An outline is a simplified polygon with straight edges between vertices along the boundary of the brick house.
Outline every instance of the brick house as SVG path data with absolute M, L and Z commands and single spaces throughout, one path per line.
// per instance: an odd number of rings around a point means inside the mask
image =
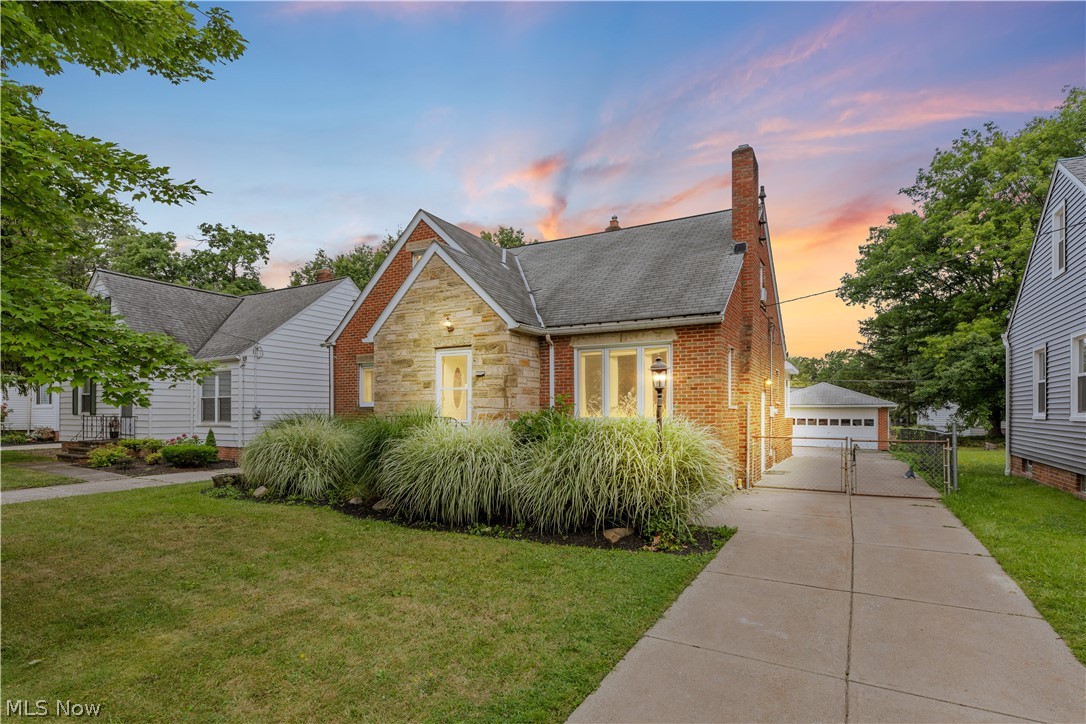
M 648 368 L 658 356 L 670 367 L 664 414 L 681 415 L 711 427 L 736 454 L 743 483 L 756 482 L 766 468 L 791 454 L 791 421 L 784 413 L 787 396 L 786 348 L 779 309 L 764 197 L 754 150 L 744 144 L 732 153 L 732 209 L 626 228 L 613 219 L 606 231 L 504 250 L 423 210 L 418 212 L 326 344 L 333 349 L 334 408 L 337 415 L 383 414 L 421 407 L 436 407 L 441 415 L 463 420 L 509 419 L 568 398 L 579 417 L 655 415 L 655 397 Z M 781 438 L 763 444 L 763 437 Z

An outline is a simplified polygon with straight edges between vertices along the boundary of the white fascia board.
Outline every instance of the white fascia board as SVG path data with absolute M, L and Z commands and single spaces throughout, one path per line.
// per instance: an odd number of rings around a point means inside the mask
M 430 245 L 375 322 L 363 340 L 366 343 L 373 343 L 375 336 L 429 262 L 437 255 L 485 302 L 503 319 L 510 329 L 529 329 L 520 324 L 510 315 L 443 249 L 441 244 L 435 242 Z
M 791 401 L 789 406 L 793 409 L 813 409 L 844 408 L 861 408 L 880 409 L 885 408 L 892 409 L 899 406 L 895 403 L 885 404 L 881 405 L 871 404 L 835 404 L 811 405 L 797 404 Z
M 1008 320 L 1006 331 L 1009 335 L 1027 275 L 1034 262 L 1034 257 L 1038 244 L 1040 231 L 1047 216 L 1052 199 L 1052 194 L 1058 178 L 1061 174 L 1067 178 L 1086 196 L 1086 186 L 1065 167 L 1057 161 L 1052 174 L 1048 191 L 1036 229 L 1020 284 Z
M 340 335 L 351 320 L 409 238 L 420 222 L 424 221 L 439 237 L 453 248 L 459 251 L 463 251 L 462 247 L 458 244 L 442 230 L 441 226 L 428 216 L 424 210 L 419 209 L 399 237 L 378 269 L 371 278 L 343 319 L 322 346 L 334 346 Z
M 556 327 L 546 327 L 545 332 L 555 335 L 561 335 L 591 333 L 602 333 L 620 331 L 631 331 L 663 327 L 686 326 L 721 322 L 723 318 L 718 312 L 704 315 L 637 320 L 618 322 L 571 325 Z

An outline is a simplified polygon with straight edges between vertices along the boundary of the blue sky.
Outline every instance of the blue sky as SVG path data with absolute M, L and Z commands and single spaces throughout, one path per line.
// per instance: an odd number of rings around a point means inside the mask
M 320 246 L 335 253 L 395 231 L 421 207 L 473 230 L 505 224 L 524 228 L 530 238 L 553 238 L 602 229 L 613 212 L 630 225 L 730 207 L 730 151 L 742 142 L 755 146 L 765 187 L 781 295 L 788 298 L 834 287 L 851 269 L 869 228 L 907 205 L 896 192 L 961 131 L 992 120 L 1011 130 L 1060 103 L 1066 85 L 1086 85 L 1086 3 L 584 3 L 480 4 L 225 3 L 250 46 L 242 59 L 218 69 L 215 81 L 176 86 L 141 73 L 99 77 L 75 68 L 47 80 L 20 70 L 13 76 L 43 85 L 42 105 L 75 131 L 115 141 L 213 192 L 190 207 L 138 206 L 148 228 L 192 236 L 200 222 L 220 222 L 277 235 L 264 281 L 276 287 Z M 857 344 L 857 311 L 829 295 L 783 306 L 790 353 L 812 355 Z

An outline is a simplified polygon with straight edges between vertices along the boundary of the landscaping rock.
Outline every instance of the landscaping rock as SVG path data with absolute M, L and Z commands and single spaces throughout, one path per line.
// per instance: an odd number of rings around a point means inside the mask
M 212 476 L 213 484 L 215 488 L 232 486 L 243 490 L 247 488 L 245 477 L 243 474 L 221 474 Z
M 353 505 L 355 506 L 363 504 L 363 499 L 359 497 L 352 497 L 348 502 L 349 505 Z
M 612 544 L 615 544 L 619 541 L 636 532 L 631 528 L 624 527 L 622 528 L 614 528 L 605 530 L 603 534 L 605 539 Z
M 260 486 L 252 492 L 252 496 L 257 499 L 263 497 L 267 492 L 266 486 Z
M 384 498 L 373 505 L 373 511 L 383 511 L 392 509 L 394 507 L 394 503 L 390 499 Z

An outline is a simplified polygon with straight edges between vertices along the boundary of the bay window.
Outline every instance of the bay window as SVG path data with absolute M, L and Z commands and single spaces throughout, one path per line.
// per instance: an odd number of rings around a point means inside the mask
M 646 345 L 595 349 L 581 349 L 577 351 L 576 360 L 575 406 L 579 417 L 655 417 L 656 392 L 652 384 L 651 364 L 658 357 L 671 368 L 671 351 L 669 346 Z M 671 404 L 670 374 L 669 381 L 663 392 L 663 415 L 669 416 Z

